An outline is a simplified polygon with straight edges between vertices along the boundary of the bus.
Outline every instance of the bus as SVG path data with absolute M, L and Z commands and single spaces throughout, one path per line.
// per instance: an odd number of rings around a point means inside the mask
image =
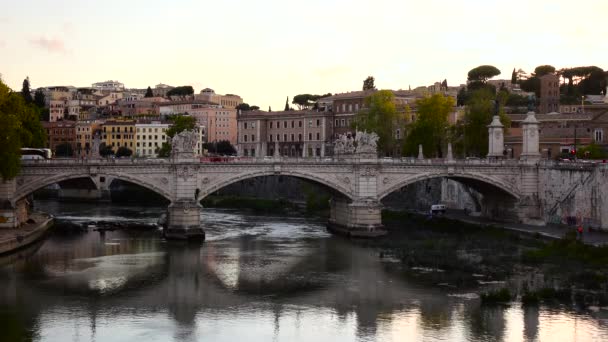
M 52 151 L 48 148 L 22 148 L 20 149 L 21 155 L 21 160 L 34 160 L 51 159 L 52 157 Z

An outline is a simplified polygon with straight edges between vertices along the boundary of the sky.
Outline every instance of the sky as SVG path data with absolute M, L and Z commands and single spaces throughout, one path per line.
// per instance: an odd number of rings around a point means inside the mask
M 509 79 L 514 67 L 531 73 L 537 65 L 551 64 L 557 68 L 590 65 L 608 69 L 608 35 L 606 31 L 608 1 L 604 0 L 440 0 L 272 0 L 164 1 L 150 0 L 92 1 L 86 0 L 20 1 L 0 0 L 0 72 L 3 81 L 15 90 L 20 90 L 23 79 L 29 75 L 32 88 L 55 85 L 89 86 L 98 81 L 118 80 L 130 88 L 143 88 L 161 83 L 177 86 L 192 85 L 197 93 L 208 86 L 220 94 L 239 94 L 248 104 L 278 110 L 284 107 L 286 97 L 304 93 L 321 94 L 360 90 L 366 76 L 374 76 L 379 89 L 409 89 L 447 79 L 448 85 L 464 84 L 468 70 L 483 64 L 494 65 L 502 71 L 501 77 Z

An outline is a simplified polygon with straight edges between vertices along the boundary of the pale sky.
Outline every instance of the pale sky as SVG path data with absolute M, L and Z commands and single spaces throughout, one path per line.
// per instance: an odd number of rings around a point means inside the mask
M 177 86 L 192 85 L 197 93 L 207 86 L 222 94 L 237 93 L 248 103 L 265 109 L 282 110 L 286 97 L 304 93 L 322 94 L 359 90 L 368 74 L 375 77 L 377 87 L 383 89 L 405 89 L 447 79 L 450 86 L 465 83 L 467 71 L 481 64 L 492 64 L 502 71 L 500 78 L 509 78 L 514 67 L 530 72 L 538 65 L 551 64 L 558 68 L 593 64 L 608 70 L 608 0 L 395 0 L 310 0 L 302 1 L 278 0 L 158 1 L 154 0 L 90 1 L 85 0 L 21 1 L 0 0 L 0 72 L 5 83 L 15 90 L 20 90 L 23 79 L 29 75 L 33 87 L 56 85 L 88 86 L 92 83 L 111 79 L 121 81 L 129 88 L 143 88 L 161 83 Z

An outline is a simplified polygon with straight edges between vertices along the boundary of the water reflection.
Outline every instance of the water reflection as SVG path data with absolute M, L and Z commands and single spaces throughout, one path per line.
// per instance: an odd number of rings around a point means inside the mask
M 554 310 L 508 306 L 481 307 L 477 300 L 450 296 L 450 291 L 418 282 L 412 275 L 405 276 L 398 264 L 387 264 L 372 250 L 359 247 L 346 240 L 333 237 L 326 233 L 321 221 L 298 218 L 254 216 L 232 211 L 210 210 L 203 214 L 210 239 L 203 246 L 164 242 L 156 231 L 144 232 L 116 231 L 103 234 L 92 232 L 67 236 L 55 234 L 44 242 L 13 256 L 0 258 L 0 327 L 11 340 L 60 341 L 113 341 L 117 340 L 176 341 L 214 340 L 283 341 L 396 341 L 400 340 L 551 341 L 565 337 L 569 340 L 599 340 L 608 338 L 608 328 L 589 316 L 560 309 Z M 138 222 L 153 222 L 159 210 L 152 208 L 141 210 L 126 208 L 115 210 L 110 206 L 95 212 L 94 220 L 102 220 L 105 214 L 112 219 L 126 215 Z M 55 208 L 60 216 L 84 217 L 81 204 L 60 206 L 51 203 L 47 209 Z

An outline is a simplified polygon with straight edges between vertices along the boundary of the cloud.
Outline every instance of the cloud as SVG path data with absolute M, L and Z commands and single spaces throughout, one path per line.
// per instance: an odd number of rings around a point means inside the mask
M 63 40 L 55 38 L 38 37 L 29 40 L 30 44 L 42 49 L 46 50 L 52 53 L 56 52 L 61 53 L 65 53 L 66 51 L 65 44 Z

